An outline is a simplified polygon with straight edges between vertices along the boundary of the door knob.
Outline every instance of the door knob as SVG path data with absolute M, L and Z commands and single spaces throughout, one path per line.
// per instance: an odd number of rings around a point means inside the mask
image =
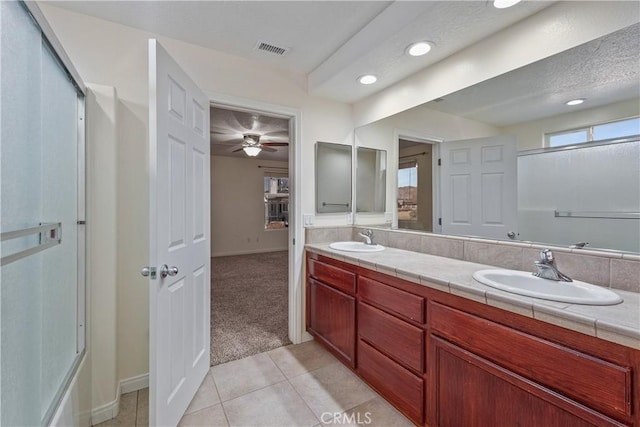
M 173 266 L 169 267 L 168 265 L 164 264 L 160 267 L 160 274 L 161 278 L 165 278 L 168 276 L 175 276 L 178 274 L 179 270 L 176 266 Z

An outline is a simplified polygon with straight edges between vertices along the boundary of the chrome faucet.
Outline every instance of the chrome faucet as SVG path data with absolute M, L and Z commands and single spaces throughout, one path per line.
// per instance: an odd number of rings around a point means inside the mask
M 535 265 L 539 271 L 532 273 L 535 276 L 546 279 L 557 281 L 568 282 L 572 282 L 573 280 L 558 270 L 555 264 L 555 260 L 552 251 L 549 249 L 544 249 L 540 251 L 540 261 L 535 261 Z
M 361 236 L 365 239 L 365 244 L 367 245 L 371 245 L 375 244 L 372 242 L 373 235 L 373 231 L 370 229 L 366 229 L 365 231 L 358 233 Z

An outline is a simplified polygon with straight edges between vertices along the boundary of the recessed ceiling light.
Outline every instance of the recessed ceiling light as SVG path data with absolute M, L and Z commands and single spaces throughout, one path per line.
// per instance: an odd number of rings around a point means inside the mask
M 369 75 L 364 75 L 358 78 L 358 82 L 364 85 L 367 85 L 375 83 L 377 81 L 377 77 L 375 75 L 367 74 Z
M 494 7 L 501 9 L 506 8 L 513 6 L 521 1 L 522 0 L 494 0 Z
M 412 56 L 420 56 L 424 55 L 429 52 L 432 48 L 432 44 L 428 42 L 424 41 L 420 41 L 422 42 L 418 42 L 414 43 L 407 48 L 407 53 Z
M 566 105 L 572 106 L 581 104 L 586 100 L 584 99 L 573 99 L 575 100 L 571 100 L 567 102 L 566 101 Z

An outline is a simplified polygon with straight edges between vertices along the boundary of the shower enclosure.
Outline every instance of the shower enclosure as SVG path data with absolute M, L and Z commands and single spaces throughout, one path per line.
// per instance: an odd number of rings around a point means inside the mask
M 84 226 L 84 97 L 81 83 L 73 78 L 40 25 L 31 5 L 27 7 L 23 2 L 4 2 L 0 3 L 0 123 L 0 370 L 0 425 L 33 426 L 48 424 L 76 368 L 84 354 L 85 339 Z

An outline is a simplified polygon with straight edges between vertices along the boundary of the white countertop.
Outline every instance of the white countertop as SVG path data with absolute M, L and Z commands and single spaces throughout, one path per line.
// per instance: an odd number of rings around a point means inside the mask
M 640 294 L 621 290 L 611 289 L 625 300 L 619 304 L 608 306 L 578 305 L 551 301 L 523 296 L 502 291 L 482 284 L 473 279 L 472 275 L 475 271 L 497 267 L 387 247 L 384 251 L 371 253 L 349 252 L 340 251 L 329 248 L 329 243 L 306 244 L 307 250 L 326 256 L 446 292 L 579 332 L 640 350 Z

